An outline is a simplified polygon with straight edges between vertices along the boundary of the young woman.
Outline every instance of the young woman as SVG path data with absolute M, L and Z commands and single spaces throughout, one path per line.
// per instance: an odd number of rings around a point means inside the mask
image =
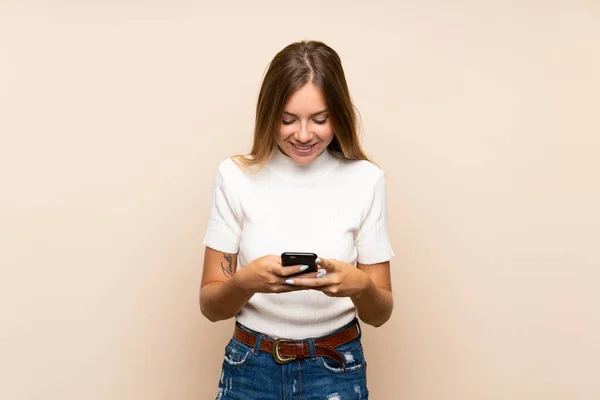
M 356 315 L 365 323 L 378 327 L 389 319 L 393 306 L 390 278 L 390 259 L 394 254 L 388 239 L 384 172 L 364 155 L 359 142 L 356 116 L 338 53 L 321 42 L 305 41 L 288 45 L 275 56 L 266 72 L 258 98 L 253 146 L 249 155 L 240 155 L 227 159 L 220 164 L 215 178 L 209 220 L 204 242 L 206 246 L 200 295 L 200 310 L 211 322 L 236 317 L 235 333 L 226 347 L 217 399 L 279 400 L 284 399 L 367 399 L 366 364 L 361 345 L 361 331 Z M 306 273 L 305 265 L 283 266 L 281 256 L 283 252 L 307 252 L 317 254 L 318 272 Z

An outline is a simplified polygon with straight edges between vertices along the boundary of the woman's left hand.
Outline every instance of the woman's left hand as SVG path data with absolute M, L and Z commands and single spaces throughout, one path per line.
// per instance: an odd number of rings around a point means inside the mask
M 333 297 L 357 297 L 373 283 L 371 279 L 366 273 L 347 263 L 333 259 L 325 259 L 321 257 L 317 259 L 317 263 L 321 269 L 314 277 L 306 277 L 306 275 L 295 277 L 291 277 L 286 282 L 287 284 L 309 288 L 321 291 L 327 295 Z

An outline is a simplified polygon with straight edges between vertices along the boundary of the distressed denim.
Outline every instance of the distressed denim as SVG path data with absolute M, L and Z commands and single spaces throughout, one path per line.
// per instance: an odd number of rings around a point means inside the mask
M 260 338 L 254 347 L 250 347 L 232 338 L 226 346 L 221 376 L 219 382 L 217 400 L 361 400 L 368 400 L 368 390 L 366 384 L 366 362 L 362 351 L 361 332 L 357 338 L 335 349 L 345 358 L 346 370 L 336 361 L 325 357 L 315 357 L 314 340 L 318 338 L 309 339 L 312 357 L 293 361 L 282 365 L 275 361 L 272 354 L 260 350 Z M 264 335 L 251 330 L 240 324 L 235 323 L 241 328 L 262 338 Z M 335 332 L 340 331 L 359 321 L 355 321 Z

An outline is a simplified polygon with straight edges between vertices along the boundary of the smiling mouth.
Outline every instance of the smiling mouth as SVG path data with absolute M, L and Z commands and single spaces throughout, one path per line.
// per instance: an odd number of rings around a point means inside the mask
M 315 144 L 309 145 L 299 145 L 293 144 L 294 147 L 300 150 L 308 150 L 313 147 L 315 146 Z

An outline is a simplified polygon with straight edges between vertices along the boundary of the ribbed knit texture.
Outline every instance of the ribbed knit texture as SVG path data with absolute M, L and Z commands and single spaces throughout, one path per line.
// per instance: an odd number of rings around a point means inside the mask
M 264 169 L 256 174 L 245 173 L 229 158 L 219 165 L 214 184 L 208 226 L 204 241 L 205 246 L 227 253 L 238 253 L 237 270 L 241 269 L 255 259 L 268 254 L 278 255 L 286 251 L 312 252 L 324 258 L 333 258 L 355 266 L 357 262 L 364 264 L 372 264 L 390 260 L 394 255 L 388 237 L 385 181 L 383 171 L 370 162 L 340 160 L 326 150 L 307 166 L 301 166 L 277 150 Z M 314 289 L 281 294 L 255 294 L 236 317 L 239 322 L 252 329 L 274 337 L 300 339 L 324 335 L 350 322 L 355 316 L 355 308 L 350 298 L 332 298 Z

